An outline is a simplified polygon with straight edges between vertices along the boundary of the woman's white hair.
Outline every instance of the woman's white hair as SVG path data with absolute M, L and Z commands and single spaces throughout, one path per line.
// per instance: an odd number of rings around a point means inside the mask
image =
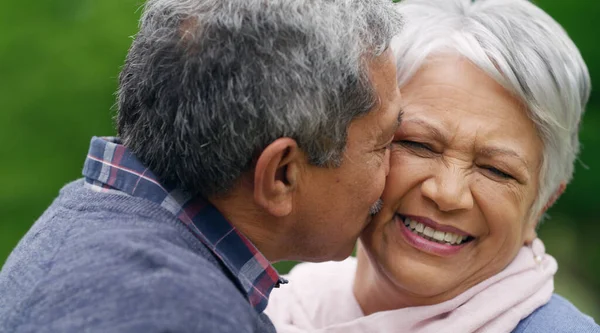
M 533 218 L 543 210 L 545 206 L 552 203 L 554 194 L 563 183 L 568 183 L 572 177 L 579 148 L 578 132 L 580 123 L 590 92 L 590 79 L 587 68 L 577 48 L 560 25 L 542 10 L 526 0 L 405 0 L 395 6 L 405 19 L 403 31 L 393 40 L 392 47 L 396 53 L 398 68 L 398 82 L 402 88 L 433 53 L 456 52 L 468 59 L 525 103 L 529 116 L 534 122 L 544 145 L 543 157 L 537 198 L 530 210 Z

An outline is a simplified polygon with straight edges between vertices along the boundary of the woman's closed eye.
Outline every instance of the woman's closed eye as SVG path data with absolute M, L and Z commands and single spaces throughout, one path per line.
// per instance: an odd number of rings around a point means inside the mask
M 395 142 L 395 144 L 398 144 L 406 148 L 416 151 L 435 153 L 435 152 L 432 148 L 432 147 L 425 143 L 415 141 L 407 140 L 400 140 Z
M 494 176 L 497 177 L 504 179 L 515 179 L 512 175 L 496 168 L 492 166 L 481 166 L 481 168 L 485 170 Z

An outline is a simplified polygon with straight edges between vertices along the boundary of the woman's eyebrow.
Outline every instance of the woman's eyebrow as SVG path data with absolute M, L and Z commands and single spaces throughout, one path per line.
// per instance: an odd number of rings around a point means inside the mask
M 379 141 L 389 141 L 390 137 L 393 137 L 397 131 L 403 119 L 404 110 L 401 107 L 397 118 L 395 122 L 393 122 L 385 129 L 379 133 L 379 138 L 378 136 Z
M 401 121 L 405 124 L 415 124 L 425 128 L 425 130 L 431 132 L 434 137 L 438 140 L 443 142 L 447 142 L 447 135 L 444 133 L 438 128 L 429 122 L 425 120 L 418 118 L 408 118 L 410 119 L 405 119 Z
M 509 156 L 516 159 L 521 163 L 529 170 L 529 165 L 525 159 L 521 155 L 515 151 L 511 149 L 507 148 L 490 146 L 478 149 L 478 153 L 486 157 L 494 157 L 500 155 L 505 156 Z
M 401 107 L 397 118 L 395 123 L 392 126 L 393 130 L 391 133 L 392 137 L 394 135 L 400 126 L 403 121 L 404 115 L 404 109 Z

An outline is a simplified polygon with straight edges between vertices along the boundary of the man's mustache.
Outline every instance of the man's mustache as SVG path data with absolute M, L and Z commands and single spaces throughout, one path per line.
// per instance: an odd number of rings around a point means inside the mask
M 374 215 L 378 213 L 381 209 L 383 205 L 383 200 L 381 199 L 379 199 L 371 206 L 369 211 L 370 215 Z

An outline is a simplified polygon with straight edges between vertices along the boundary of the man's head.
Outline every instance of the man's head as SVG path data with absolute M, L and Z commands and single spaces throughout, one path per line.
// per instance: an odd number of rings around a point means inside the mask
M 249 179 L 251 197 L 246 198 L 270 216 L 294 226 L 307 239 L 313 238 L 319 227 L 340 225 L 344 222 L 362 228 L 368 212 L 381 193 L 388 162 L 385 146 L 391 140 L 399 110 L 399 97 L 394 80 L 388 80 L 394 67 L 385 51 L 390 40 L 400 27 L 400 20 L 388 1 L 360 0 L 329 1 L 287 0 L 151 0 L 146 4 L 140 27 L 120 76 L 118 130 L 126 146 L 162 180 L 196 195 L 202 195 L 212 199 L 235 196 Z M 349 188 L 340 192 L 335 185 L 343 176 L 365 178 L 361 188 Z M 365 156 L 367 147 L 381 153 L 379 165 Z M 313 212 L 326 210 L 333 202 L 339 210 L 320 215 Z M 351 143 L 354 132 L 363 134 L 365 142 Z M 359 216 L 347 217 L 348 211 L 356 207 Z M 390 83 L 392 87 L 383 87 L 375 81 Z M 353 179 L 342 179 L 342 183 L 351 183 Z M 335 196 L 321 197 L 329 191 Z M 357 221 L 340 221 L 340 217 Z M 313 225 L 300 228 L 301 223 Z

